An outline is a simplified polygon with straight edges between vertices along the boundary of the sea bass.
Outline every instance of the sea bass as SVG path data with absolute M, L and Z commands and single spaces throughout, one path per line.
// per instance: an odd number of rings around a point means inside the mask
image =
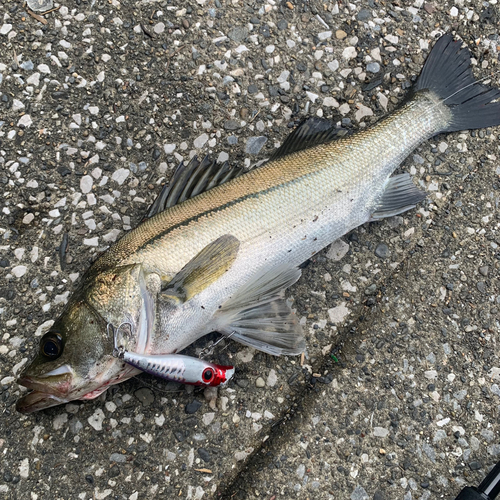
M 110 332 L 120 329 L 123 349 L 141 355 L 175 354 L 208 333 L 216 331 L 246 345 L 274 355 L 297 355 L 306 349 L 301 328 L 282 292 L 300 278 L 299 265 L 347 232 L 368 221 L 395 215 L 414 207 L 426 195 L 415 187 L 408 174 L 390 176 L 402 161 L 417 145 L 439 133 L 500 125 L 500 90 L 475 83 L 470 66 L 470 53 L 447 34 L 437 41 L 407 99 L 394 112 L 367 129 L 349 135 L 318 118 L 308 119 L 290 135 L 264 166 L 242 174 L 241 170 L 195 159 L 178 169 L 170 185 L 161 192 L 144 222 L 121 238 L 91 265 L 59 318 L 41 340 L 38 355 L 20 377 L 19 384 L 33 390 L 18 400 L 17 410 L 27 413 L 77 399 L 92 399 L 110 387 L 141 372 L 112 354 L 114 340 Z

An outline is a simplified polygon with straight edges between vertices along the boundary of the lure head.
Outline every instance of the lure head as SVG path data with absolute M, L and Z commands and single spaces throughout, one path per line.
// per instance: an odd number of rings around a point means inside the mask
M 204 369 L 201 376 L 201 383 L 198 385 L 217 386 L 225 386 L 233 376 L 235 372 L 234 366 L 228 366 L 211 364 Z

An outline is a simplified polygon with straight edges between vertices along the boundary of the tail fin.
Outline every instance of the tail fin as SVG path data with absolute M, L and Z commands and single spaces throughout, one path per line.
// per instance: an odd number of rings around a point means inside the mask
M 449 126 L 444 132 L 448 132 L 488 127 L 500 125 L 500 89 L 483 85 L 475 81 L 470 64 L 470 54 L 467 48 L 461 48 L 462 42 L 453 40 L 451 35 L 443 35 L 434 45 L 426 61 L 419 77 L 413 89 L 415 91 L 428 89 L 435 93 L 452 110 L 452 120 Z

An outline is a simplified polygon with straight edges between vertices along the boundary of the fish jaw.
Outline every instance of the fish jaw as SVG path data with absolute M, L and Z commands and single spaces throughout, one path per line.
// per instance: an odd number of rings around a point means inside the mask
M 111 386 L 122 382 L 141 372 L 130 366 L 126 365 L 116 358 L 109 356 L 103 371 L 99 373 L 90 373 L 88 378 L 79 378 L 68 365 L 64 365 L 45 374 L 37 375 L 22 375 L 17 382 L 31 391 L 19 399 L 16 404 L 16 410 L 21 413 L 27 414 L 76 400 L 87 400 L 96 398 Z

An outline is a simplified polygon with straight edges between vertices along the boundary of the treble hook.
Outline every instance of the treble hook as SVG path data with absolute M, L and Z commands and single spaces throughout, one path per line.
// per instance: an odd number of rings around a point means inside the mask
M 228 339 L 236 333 L 236 331 L 232 331 L 229 335 L 225 336 L 223 336 L 210 346 L 206 347 L 201 350 L 199 355 L 199 359 L 203 359 L 208 356 L 213 354 L 215 347 L 221 342 L 225 339 Z M 228 346 L 229 345 L 228 343 L 221 351 L 221 352 L 225 350 Z

